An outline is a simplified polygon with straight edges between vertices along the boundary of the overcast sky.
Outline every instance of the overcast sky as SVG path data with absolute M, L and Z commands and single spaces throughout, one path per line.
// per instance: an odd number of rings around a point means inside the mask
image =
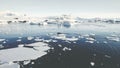
M 77 16 L 90 17 L 120 17 L 120 0 L 0 0 L 0 11 L 11 11 L 16 12 L 25 13 L 36 16 L 40 16 L 53 15 L 68 14 L 77 15 Z

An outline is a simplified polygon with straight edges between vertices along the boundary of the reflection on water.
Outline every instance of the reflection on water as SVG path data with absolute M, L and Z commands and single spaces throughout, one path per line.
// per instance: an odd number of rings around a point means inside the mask
M 119 61 L 120 53 L 120 43 L 119 38 L 120 40 L 120 35 L 119 29 L 120 29 L 119 25 L 111 24 L 88 24 L 79 24 L 71 26 L 53 25 L 47 25 L 43 26 L 24 24 L 10 24 L 8 25 L 0 25 L 0 40 L 1 38 L 0 44 L 4 46 L 5 47 L 1 47 L 1 49 L 15 47 L 17 47 L 18 44 L 28 44 L 40 41 L 44 42 L 49 44 L 51 48 L 48 52 L 48 54 L 36 60 L 32 60 L 29 64 L 25 65 L 23 64 L 25 68 L 48 68 L 120 68 L 120 59 Z M 60 33 L 64 35 L 59 35 L 59 37 L 56 37 L 58 33 Z

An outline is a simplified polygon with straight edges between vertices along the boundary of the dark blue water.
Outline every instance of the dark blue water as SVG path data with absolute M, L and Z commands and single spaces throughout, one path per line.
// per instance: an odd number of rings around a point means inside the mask
M 44 56 L 35 60 L 32 60 L 30 64 L 24 65 L 24 68 L 63 68 L 120 68 L 120 58 L 119 60 L 120 54 L 120 42 L 118 42 L 106 39 L 106 36 L 109 36 L 113 34 L 118 36 L 119 37 L 120 37 L 120 33 L 117 26 L 115 24 L 116 28 L 110 26 L 108 27 L 107 25 L 103 27 L 98 26 L 94 25 L 85 25 L 81 24 L 67 27 L 66 26 L 54 25 L 49 25 L 43 26 L 24 24 L 11 24 L 7 25 L 1 25 L 0 32 L 0 38 L 5 39 L 4 41 L 0 41 L 0 45 L 1 44 L 5 47 L 0 49 L 3 49 L 17 47 L 18 44 L 28 44 L 36 42 L 34 39 L 37 37 L 38 37 L 41 39 L 48 40 L 53 39 L 51 40 L 55 40 L 58 42 L 44 42 L 49 44 L 49 46 L 55 48 L 49 50 L 47 55 Z M 63 33 L 67 35 L 67 37 L 73 37 L 73 36 L 77 38 L 81 35 L 89 34 L 94 33 L 95 35 L 94 37 L 96 41 L 93 43 L 86 43 L 86 38 L 80 38 L 76 41 L 72 41 L 66 42 L 68 41 L 52 38 L 51 36 L 56 34 L 59 32 Z M 62 51 L 64 47 L 71 48 L 71 50 Z M 29 40 L 26 38 L 30 36 L 34 37 L 33 38 L 32 40 Z M 19 39 L 21 39 L 21 41 L 16 41 Z M 104 41 L 107 41 L 107 43 L 104 43 Z M 94 65 L 91 64 L 93 61 Z M 58 46 L 61 45 L 61 47 Z M 34 64 L 31 63 L 35 62 L 34 63 Z M 19 38 L 20 37 L 22 38 Z M 7 43 L 4 43 L 5 42 Z

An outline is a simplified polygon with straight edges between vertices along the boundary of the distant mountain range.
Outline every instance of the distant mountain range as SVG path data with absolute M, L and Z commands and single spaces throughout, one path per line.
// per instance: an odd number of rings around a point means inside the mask
M 42 17 L 30 17 L 25 14 L 21 14 L 13 12 L 3 12 L 1 13 L 0 14 L 0 24 L 4 24 L 15 23 L 32 23 L 30 22 L 34 23 L 43 22 L 48 22 L 46 23 L 50 22 L 48 23 L 53 22 L 54 22 L 58 23 L 62 21 L 63 22 L 67 21 L 66 20 L 70 22 L 71 22 L 75 23 L 73 22 L 78 23 L 104 23 L 119 24 L 120 22 L 120 18 L 91 18 L 87 19 L 89 18 L 74 17 L 70 15 L 66 15 L 56 16 Z

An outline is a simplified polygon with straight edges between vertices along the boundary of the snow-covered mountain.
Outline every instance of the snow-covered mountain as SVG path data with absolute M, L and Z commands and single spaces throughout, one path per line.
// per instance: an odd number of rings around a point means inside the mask
M 24 14 L 14 13 L 16 12 L 5 11 L 7 12 L 0 12 L 0 24 L 5 24 L 14 23 L 23 22 L 23 23 L 29 20 L 29 17 Z

